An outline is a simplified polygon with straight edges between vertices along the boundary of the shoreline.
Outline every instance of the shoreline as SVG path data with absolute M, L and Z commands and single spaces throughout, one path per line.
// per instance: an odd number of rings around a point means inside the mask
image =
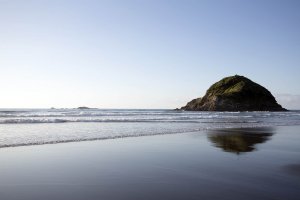
M 250 129 L 265 128 L 278 127 L 295 126 L 299 126 L 300 128 L 300 125 L 281 125 L 275 126 L 267 125 L 263 126 L 262 125 L 258 126 L 253 126 L 233 127 L 235 128 L 230 127 L 226 127 L 206 128 L 196 130 L 192 130 L 180 132 L 160 133 L 144 135 L 127 135 L 111 137 L 104 137 L 98 138 L 100 137 L 95 138 L 79 139 L 75 139 L 56 141 L 52 141 L 40 143 L 39 142 L 33 143 L 25 143 L 17 144 L 1 145 L 0 143 L 0 150 L 6 148 L 11 148 L 31 146 L 52 145 L 56 144 L 73 143 L 82 142 L 95 141 L 110 140 L 128 138 L 144 137 L 151 136 L 167 135 L 180 134 L 187 134 L 191 133 L 204 132 L 216 130 L 224 130 L 245 129 Z

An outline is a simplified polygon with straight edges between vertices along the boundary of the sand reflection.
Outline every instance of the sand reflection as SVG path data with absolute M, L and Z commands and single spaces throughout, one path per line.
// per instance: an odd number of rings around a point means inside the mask
M 215 146 L 221 149 L 226 152 L 229 152 L 239 154 L 249 152 L 256 150 L 256 145 L 259 144 L 265 143 L 267 141 L 271 139 L 271 137 L 274 133 L 274 129 L 272 128 L 242 128 L 238 129 L 228 129 L 212 130 L 208 131 L 208 138 L 213 144 Z

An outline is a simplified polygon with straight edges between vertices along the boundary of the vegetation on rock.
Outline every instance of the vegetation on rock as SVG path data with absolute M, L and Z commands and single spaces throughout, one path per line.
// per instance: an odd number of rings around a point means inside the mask
M 201 111 L 286 111 L 286 109 L 282 108 L 276 101 L 274 97 L 267 89 L 260 85 L 243 76 L 236 75 L 234 76 L 226 77 L 212 85 L 207 91 L 204 97 L 195 99 L 187 103 L 187 105 L 181 108 L 182 110 Z

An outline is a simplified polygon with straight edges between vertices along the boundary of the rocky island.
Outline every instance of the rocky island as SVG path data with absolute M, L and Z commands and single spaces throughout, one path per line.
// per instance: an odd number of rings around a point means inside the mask
M 192 111 L 288 111 L 280 105 L 279 105 L 274 97 L 267 89 L 260 85 L 243 76 L 236 75 L 234 76 L 227 77 L 213 84 L 207 91 L 204 97 L 195 99 L 189 102 L 188 102 L 186 106 L 181 107 L 181 110 Z
M 87 109 L 92 109 L 90 108 L 85 106 L 81 106 L 76 109 L 84 109 L 82 110 Z

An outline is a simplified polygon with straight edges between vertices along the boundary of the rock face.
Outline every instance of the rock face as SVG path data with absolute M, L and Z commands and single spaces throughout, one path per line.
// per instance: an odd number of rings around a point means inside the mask
M 204 97 L 195 99 L 187 103 L 187 105 L 181 108 L 182 110 L 193 111 L 285 111 L 287 110 L 277 103 L 273 95 L 265 88 L 258 84 L 243 76 L 236 75 L 234 76 L 226 77 L 212 85 L 207 91 Z

